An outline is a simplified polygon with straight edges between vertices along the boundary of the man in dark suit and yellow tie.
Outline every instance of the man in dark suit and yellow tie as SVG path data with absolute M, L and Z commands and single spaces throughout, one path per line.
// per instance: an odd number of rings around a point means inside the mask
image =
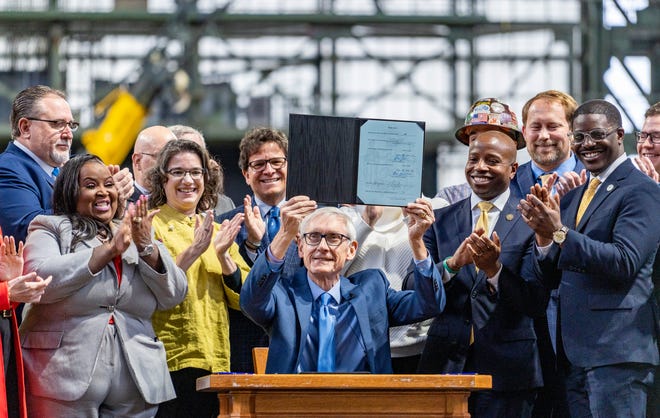
M 603 100 L 591 100 L 578 107 L 573 116 L 571 134 L 573 150 L 590 174 L 590 180 L 584 185 L 572 190 L 561 199 L 548 196 L 547 190 L 538 187 L 519 204 L 525 220 L 536 233 L 535 270 L 540 281 L 550 288 L 559 288 L 558 360 L 560 372 L 565 384 L 571 416 L 588 417 L 645 417 L 647 395 L 659 360 L 652 299 L 653 287 L 651 273 L 660 235 L 660 225 L 656 219 L 660 209 L 660 188 L 626 158 L 623 145 L 624 132 L 620 114 L 615 106 Z
M 474 392 L 469 398 L 469 412 L 475 417 L 530 417 L 537 389 L 542 385 L 541 367 L 532 317 L 543 315 L 549 294 L 538 282 L 526 280 L 533 275 L 527 270 L 532 264 L 533 232 L 524 222 L 516 209 L 518 199 L 508 187 L 517 170 L 515 137 L 499 130 L 486 130 L 478 133 L 469 143 L 469 153 L 464 173 L 472 190 L 471 196 L 435 212 L 436 221 L 424 236 L 425 245 L 442 274 L 447 294 L 447 304 L 444 312 L 435 318 L 429 330 L 419 369 L 423 373 L 458 373 L 473 372 L 493 375 L 493 390 Z

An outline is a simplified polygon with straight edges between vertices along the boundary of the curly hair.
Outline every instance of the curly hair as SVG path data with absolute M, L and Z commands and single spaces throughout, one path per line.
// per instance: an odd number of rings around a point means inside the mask
M 244 172 L 248 170 L 249 157 L 256 152 L 264 143 L 273 142 L 277 144 L 283 151 L 286 158 L 288 155 L 288 140 L 285 134 L 277 129 L 265 127 L 258 127 L 247 132 L 241 140 L 239 147 L 240 152 L 239 157 L 239 168 Z
M 197 143 L 187 140 L 177 140 L 168 142 L 159 153 L 156 164 L 147 174 L 151 184 L 152 188 L 149 198 L 149 208 L 157 208 L 167 203 L 164 185 L 168 180 L 168 176 L 167 171 L 170 160 L 175 156 L 181 153 L 191 153 L 197 155 L 200 159 L 204 173 L 204 190 L 197 204 L 196 212 L 199 213 L 209 209 L 213 209 L 217 203 L 218 193 L 220 189 L 220 178 L 219 171 L 210 164 L 211 158 L 207 150 L 200 147 Z
M 101 231 L 105 231 L 107 237 L 112 237 L 112 231 L 109 225 L 107 225 L 91 217 L 81 215 L 77 210 L 77 205 L 81 194 L 80 179 L 80 173 L 84 165 L 90 162 L 98 163 L 105 166 L 102 160 L 97 156 L 90 154 L 81 154 L 73 157 L 61 168 L 60 172 L 55 181 L 53 193 L 53 213 L 56 215 L 63 215 L 68 217 L 72 224 L 72 228 L 74 236 L 72 240 L 72 246 L 78 242 L 93 238 Z M 123 213 L 123 202 L 117 201 L 117 209 L 113 217 L 115 221 L 119 221 Z

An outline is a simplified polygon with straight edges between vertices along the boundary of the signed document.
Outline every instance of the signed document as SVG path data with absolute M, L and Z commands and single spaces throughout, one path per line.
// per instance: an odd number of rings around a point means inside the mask
M 425 122 L 291 114 L 289 121 L 289 141 L 287 187 L 287 196 L 306 195 L 322 204 L 358 204 L 392 206 L 403 206 L 421 196 L 422 172 Z
M 360 128 L 360 134 L 357 182 L 357 198 L 361 201 L 372 205 L 393 206 L 404 206 L 421 195 L 423 147 L 424 141 L 424 130 L 415 122 L 379 120 L 367 120 Z

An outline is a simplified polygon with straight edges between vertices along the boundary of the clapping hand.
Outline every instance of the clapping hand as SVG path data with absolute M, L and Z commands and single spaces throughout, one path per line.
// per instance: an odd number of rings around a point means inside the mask
M 5 236 L 0 239 L 0 281 L 7 281 L 17 277 L 22 274 L 23 266 L 23 244 L 21 240 L 18 245 L 18 250 L 16 247 L 14 236 Z

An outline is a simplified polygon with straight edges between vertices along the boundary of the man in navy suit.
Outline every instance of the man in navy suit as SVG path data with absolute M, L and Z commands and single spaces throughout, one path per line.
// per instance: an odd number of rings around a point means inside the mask
M 290 373 L 310 371 L 392 373 L 389 334 L 389 327 L 417 322 L 438 314 L 446 302 L 440 275 L 432 262 L 424 245 L 423 234 L 434 221 L 430 203 L 422 199 L 407 205 L 403 212 L 409 217 L 408 234 L 414 261 L 415 290 L 396 291 L 390 287 L 385 274 L 379 270 L 369 268 L 345 278 L 340 274 L 346 262 L 355 256 L 358 246 L 355 229 L 349 216 L 338 208 L 326 207 L 316 210 L 316 203 L 303 196 L 297 196 L 288 200 L 282 211 L 282 227 L 265 252 L 260 254 L 242 288 L 240 302 L 242 310 L 253 320 L 267 330 L 271 338 L 266 371 L 270 373 Z M 300 256 L 305 264 L 292 275 L 283 273 L 283 262 L 292 240 L 296 237 Z M 330 337 L 331 356 L 322 356 L 324 322 L 321 312 L 317 313 L 324 297 L 328 298 L 328 320 L 335 322 Z
M 244 199 L 244 204 L 231 211 L 217 216 L 215 221 L 220 222 L 226 219 L 232 219 L 236 213 L 244 213 L 245 219 L 235 240 L 239 247 L 239 251 L 247 263 L 251 266 L 259 254 L 265 250 L 271 241 L 266 229 L 272 208 L 285 205 L 287 171 L 288 139 L 284 133 L 274 128 L 253 128 L 245 134 L 240 143 L 239 164 L 246 182 L 253 192 L 253 196 L 248 195 Z M 251 352 L 253 347 L 268 346 L 268 338 L 263 329 L 253 323 L 241 312 L 229 309 L 231 357 L 231 369 L 235 372 L 253 372 Z M 296 244 L 291 242 L 284 263 L 285 274 L 293 274 L 302 264 L 297 252 Z
M 539 93 L 525 103 L 522 110 L 523 125 L 522 129 L 531 161 L 521 165 L 510 185 L 513 194 L 522 197 L 526 196 L 534 184 L 546 184 L 551 178 L 557 180 L 553 189 L 561 195 L 584 182 L 584 167 L 571 150 L 568 134 L 570 130 L 570 119 L 577 106 L 574 98 L 560 91 L 548 90 Z M 534 407 L 533 418 L 561 418 L 568 415 L 568 408 L 556 367 L 555 344 L 557 297 L 557 291 L 553 290 L 545 315 L 534 319 L 543 373 L 544 386 L 540 389 Z
M 479 132 L 470 142 L 465 174 L 472 191 L 471 196 L 448 207 L 437 210 L 435 216 L 437 220 L 424 236 L 426 246 L 433 260 L 442 271 L 447 297 L 447 304 L 444 312 L 435 318 L 429 330 L 426 344 L 420 363 L 420 373 L 460 373 L 469 372 L 493 375 L 493 390 L 474 392 L 469 398 L 469 412 L 475 417 L 530 417 L 537 390 L 542 384 L 541 368 L 532 317 L 544 314 L 548 293 L 538 282 L 529 281 L 534 235 L 516 210 L 518 200 L 509 189 L 509 185 L 516 172 L 516 144 L 509 135 L 500 130 Z
M 547 189 L 537 187 L 519 206 L 525 220 L 536 233 L 535 270 L 539 279 L 549 288 L 559 288 L 559 310 L 557 352 L 560 374 L 564 382 L 571 416 L 645 417 L 647 393 L 654 379 L 655 367 L 659 361 L 654 315 L 652 271 L 660 234 L 660 225 L 656 220 L 660 207 L 660 188 L 626 158 L 623 145 L 624 132 L 620 114 L 615 106 L 603 100 L 591 100 L 579 106 L 573 115 L 571 135 L 573 150 L 590 174 L 589 183 L 570 191 L 559 201 L 557 196 L 548 196 Z

